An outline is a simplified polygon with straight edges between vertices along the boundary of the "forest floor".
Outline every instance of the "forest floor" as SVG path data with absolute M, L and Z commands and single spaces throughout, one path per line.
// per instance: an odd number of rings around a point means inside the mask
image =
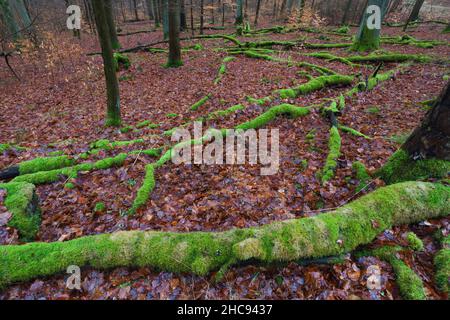
M 374 180 L 363 192 L 357 192 L 358 181 L 352 169 L 352 162 L 361 161 L 371 171 L 381 167 L 421 120 L 427 111 L 420 102 L 438 97 L 450 72 L 449 63 L 434 61 L 429 63 L 412 63 L 370 91 L 360 93 L 348 100 L 338 122 L 373 138 L 368 139 L 341 132 L 342 146 L 335 177 L 323 186 L 317 175 L 322 169 L 328 152 L 329 122 L 316 108 L 308 115 L 294 120 L 282 117 L 267 124 L 266 129 L 280 129 L 280 169 L 274 176 L 260 176 L 260 165 L 165 165 L 156 172 L 156 186 L 146 206 L 133 215 L 126 215 L 144 178 L 145 165 L 157 159 L 139 153 L 120 167 L 80 174 L 72 181 L 74 189 L 65 188 L 68 179 L 36 187 L 42 210 L 42 223 L 36 241 L 65 241 L 83 236 L 125 230 L 200 231 L 217 231 L 261 225 L 276 221 L 309 216 L 340 206 L 382 185 L 382 181 Z M 0 63 L 0 143 L 19 145 L 25 150 L 8 150 L 0 154 L 0 168 L 57 152 L 73 155 L 88 151 L 91 143 L 101 139 L 127 141 L 144 137 L 143 143 L 101 151 L 88 159 L 95 160 L 138 149 L 142 150 L 170 145 L 170 137 L 163 132 L 213 112 L 241 104 L 246 108 L 205 122 L 203 127 L 230 128 L 257 116 L 272 106 L 282 103 L 309 106 L 344 93 L 352 87 L 331 87 L 292 99 L 280 99 L 264 106 L 249 102 L 246 97 L 260 98 L 271 95 L 274 90 L 293 87 L 308 81 L 297 65 L 251 58 L 240 55 L 226 65 L 226 72 L 219 84 L 214 84 L 220 66 L 227 53 L 216 49 L 231 45 L 222 39 L 182 41 L 183 48 L 201 43 L 202 49 L 183 52 L 183 66 L 175 69 L 163 68 L 167 53 L 130 52 L 131 68 L 119 71 L 123 127 L 147 120 L 157 125 L 124 132 L 103 126 L 105 111 L 105 88 L 100 57 L 85 54 L 98 50 L 95 37 L 84 35 L 81 41 L 61 35 L 47 38 L 40 53 L 33 57 L 31 52 L 12 59 L 11 64 L 23 81 L 15 80 L 4 63 Z M 329 265 L 293 263 L 275 266 L 239 266 L 231 268 L 220 283 L 214 283 L 213 278 L 154 271 L 148 268 L 121 268 L 105 271 L 82 268 L 82 291 L 66 290 L 65 275 L 58 275 L 11 286 L 0 293 L 0 299 L 368 299 L 401 299 L 392 269 L 388 263 L 372 257 L 357 259 L 348 254 L 343 264 Z M 450 230 L 449 218 L 443 218 L 410 226 L 396 227 L 381 234 L 372 246 L 387 244 L 406 245 L 405 234 L 413 230 L 424 242 L 425 248 L 423 252 L 402 251 L 402 258 L 422 279 L 428 299 L 446 299 L 434 285 L 433 257 L 440 246 L 432 235 L 439 229 L 446 235 Z M 362 79 L 373 72 L 374 63 L 357 66 L 304 56 L 305 53 L 325 51 L 341 57 L 352 55 L 347 48 L 308 49 L 300 45 L 287 50 L 276 51 L 275 56 L 297 62 L 304 61 L 327 67 L 340 74 L 360 74 Z M 267 34 L 250 37 L 237 37 L 241 42 L 264 40 L 290 41 L 305 37 L 308 43 L 346 43 L 357 30 L 353 27 L 348 35 L 296 31 L 284 34 Z M 428 55 L 437 60 L 450 56 L 450 47 L 444 44 L 425 49 L 412 45 L 382 44 L 382 51 Z M 450 42 L 450 35 L 441 33 L 442 26 L 429 24 L 409 29 L 408 34 L 418 39 Z M 160 40 L 162 36 L 160 31 L 119 37 L 122 47 L 127 48 Z M 7 226 L 2 202 L 4 195 L 0 196 L 0 244 L 20 244 L 17 231 Z M 382 290 L 368 290 L 366 269 L 377 264 L 382 270 Z M 209 93 L 212 97 L 195 112 L 189 107 Z M 384 27 L 383 35 L 401 36 L 401 28 Z M 145 24 L 130 25 L 127 31 L 145 29 Z M 399 63 L 385 63 L 382 72 L 395 68 Z M 107 210 L 93 211 L 97 203 L 104 203 Z M 207 33 L 232 33 L 232 29 Z M 308 70 L 313 77 L 321 74 Z

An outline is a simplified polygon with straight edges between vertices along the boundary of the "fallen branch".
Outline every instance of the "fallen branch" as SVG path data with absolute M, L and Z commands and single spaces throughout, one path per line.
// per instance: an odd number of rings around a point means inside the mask
M 252 259 L 267 263 L 279 261 L 292 261 L 340 255 L 355 250 L 358 246 L 370 243 L 380 233 L 397 225 L 415 223 L 428 219 L 447 216 L 450 205 L 450 187 L 439 184 L 419 182 L 407 182 L 381 188 L 334 211 L 313 217 L 276 222 L 265 226 L 242 229 L 234 229 L 223 232 L 199 232 L 183 233 L 148 231 L 129 231 L 85 237 L 65 242 L 41 243 L 32 243 L 21 245 L 0 246 L 0 286 L 4 287 L 19 281 L 25 281 L 62 272 L 70 265 L 85 266 L 101 269 L 120 267 L 150 267 L 171 272 L 189 272 L 200 275 L 205 275 L 212 271 L 220 270 L 222 275 L 228 266 Z

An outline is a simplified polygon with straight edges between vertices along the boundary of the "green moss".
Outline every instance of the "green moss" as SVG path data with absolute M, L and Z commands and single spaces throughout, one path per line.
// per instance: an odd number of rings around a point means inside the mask
M 337 74 L 336 72 L 328 68 L 314 64 L 306 62 L 301 62 L 297 65 L 300 67 L 305 67 L 309 68 L 318 72 L 322 75 L 333 75 Z
M 154 173 L 156 166 L 155 164 L 148 164 L 146 167 L 146 172 L 145 177 L 141 186 L 138 191 L 135 199 L 133 203 L 132 207 L 129 211 L 130 214 L 135 214 L 138 209 L 145 205 L 156 184 L 155 180 Z
M 220 270 L 232 264 L 254 259 L 266 263 L 294 261 L 342 255 L 374 240 L 379 233 L 396 225 L 413 223 L 428 219 L 447 216 L 450 198 L 450 188 L 439 184 L 416 182 L 408 182 L 381 188 L 334 211 L 312 217 L 275 222 L 268 225 L 244 229 L 234 229 L 223 232 L 197 232 L 183 233 L 148 231 L 130 231 L 84 237 L 64 242 L 42 243 L 0 246 L 0 287 L 62 272 L 70 265 L 87 266 L 99 269 L 107 269 L 117 267 L 151 267 L 157 270 L 180 273 L 187 272 L 204 276 L 211 271 Z M 401 281 L 410 284 L 410 276 L 401 270 L 397 272 Z M 411 291 L 411 296 L 416 297 L 416 291 Z M 403 267 L 394 265 L 398 270 Z
M 348 34 L 349 30 L 350 32 L 350 27 L 345 25 L 343 26 L 342 26 L 334 31 L 337 33 L 342 34 Z
M 360 192 L 363 188 L 367 186 L 368 183 L 372 180 L 371 176 L 367 173 L 367 170 L 364 164 L 358 161 L 357 161 L 352 164 L 352 169 L 354 170 L 356 177 L 359 181 L 359 183 L 357 187 L 356 192 Z
M 166 117 L 170 118 L 174 118 L 178 117 L 178 114 L 174 113 L 170 113 L 166 114 Z
M 13 147 L 9 144 L 0 144 L 0 153 L 2 153 L 12 148 Z
M 372 114 L 377 114 L 381 113 L 381 110 L 377 107 L 370 107 L 366 109 L 366 112 Z
M 162 148 L 151 148 L 153 149 L 141 150 L 136 150 L 129 153 L 132 154 L 144 154 L 149 156 L 156 157 L 160 156 L 162 151 Z
M 342 57 L 337 56 L 327 52 L 316 52 L 312 53 L 304 54 L 307 56 L 316 58 L 323 59 L 331 61 L 338 61 L 345 64 L 352 66 L 353 66 L 353 63 L 347 59 Z
M 75 187 L 75 185 L 73 183 L 69 182 L 67 183 L 63 186 L 67 189 L 74 189 Z
M 103 159 L 93 163 L 84 163 L 69 167 L 47 171 L 43 171 L 27 174 L 21 175 L 13 179 L 12 182 L 26 182 L 31 183 L 36 185 L 41 184 L 45 184 L 54 182 L 59 180 L 62 175 L 68 178 L 75 178 L 80 171 L 87 171 L 107 169 L 113 166 L 122 166 L 127 156 L 124 152 L 112 158 Z
M 57 151 L 53 151 L 48 153 L 48 155 L 52 157 L 64 155 L 64 151 L 60 151 L 61 150 Z
M 371 140 L 372 138 L 352 128 L 341 125 L 338 125 L 338 128 L 342 131 L 349 133 L 355 136 L 362 137 L 366 139 Z
M 116 71 L 119 71 L 119 66 L 123 66 L 125 69 L 129 69 L 129 68 L 131 65 L 129 57 L 123 54 L 116 52 L 113 54 L 114 62 L 116 67 Z
M 341 138 L 338 130 L 334 125 L 330 130 L 330 134 L 328 146 L 329 147 L 329 151 L 322 173 L 321 178 L 322 184 L 326 183 L 334 177 L 334 172 L 337 165 L 337 160 L 341 154 L 340 150 L 341 146 Z
M 270 109 L 259 116 L 251 120 L 241 124 L 235 127 L 237 129 L 241 129 L 245 130 L 252 129 L 257 129 L 262 127 L 280 115 L 288 115 L 294 118 L 301 117 L 306 115 L 310 113 L 310 109 L 305 107 L 298 107 L 294 105 L 288 104 L 283 104 L 276 106 L 270 108 Z
M 202 106 L 210 99 L 210 95 L 206 95 L 206 96 L 202 98 L 191 106 L 190 109 L 191 111 L 195 111 L 199 109 Z
M 432 40 L 419 40 L 411 36 L 407 35 L 401 35 L 403 36 L 393 37 L 382 37 L 382 38 L 381 42 L 390 44 L 409 45 L 413 45 L 422 48 L 432 48 L 437 45 L 447 44 L 445 43 L 447 42 Z
M 445 33 L 450 33 L 450 24 L 448 24 L 444 29 L 442 32 Z
M 18 230 L 21 241 L 33 241 L 38 233 L 41 221 L 40 210 L 37 197 L 35 193 L 35 187 L 33 184 L 25 183 L 15 183 L 11 182 L 4 184 L 0 184 L 0 189 L 5 189 L 7 192 L 7 196 L 4 202 L 4 204 L 12 216 L 7 225 Z
M 90 144 L 90 149 L 91 149 L 90 153 L 94 153 L 98 150 L 112 150 L 115 148 L 127 146 L 137 144 L 143 143 L 146 141 L 143 139 L 138 139 L 126 141 L 110 141 L 106 139 L 102 139 L 94 142 Z
M 347 48 L 352 46 L 354 44 L 350 43 L 304 43 L 304 46 L 307 48 L 311 49 L 336 48 Z
M 352 76 L 336 75 L 332 75 L 328 76 L 321 76 L 314 79 L 310 81 L 295 88 L 283 89 L 276 91 L 282 99 L 295 98 L 301 95 L 305 95 L 314 91 L 322 89 L 326 87 L 338 85 L 346 85 L 351 84 L 354 78 Z
M 442 243 L 443 247 L 436 255 L 434 259 L 435 273 L 435 281 L 438 289 L 445 293 L 449 293 L 450 282 L 449 284 L 450 278 L 450 235 L 444 238 Z
M 164 66 L 166 68 L 177 68 L 183 66 L 183 62 L 180 60 L 178 60 L 172 61 L 171 60 L 167 62 Z
M 306 139 L 309 140 L 313 140 L 315 139 L 316 131 L 317 131 L 316 129 L 312 129 L 306 136 Z
M 236 112 L 240 110 L 244 110 L 245 108 L 243 105 L 239 104 L 226 109 L 222 110 L 215 111 L 209 114 L 206 118 L 208 120 L 216 119 L 217 118 L 221 117 L 225 117 Z
M 412 250 L 417 251 L 423 251 L 424 249 L 424 245 L 421 239 L 413 232 L 408 232 L 406 238 L 408 245 Z
M 254 97 L 247 96 L 246 98 L 249 103 L 260 105 L 265 105 L 271 102 L 272 100 L 272 98 L 270 97 L 266 97 L 258 99 L 252 98 Z
M 384 166 L 376 172 L 376 176 L 382 178 L 387 184 L 391 184 L 404 181 L 424 180 L 431 178 L 437 178 L 437 179 L 446 177 L 450 171 L 450 161 L 436 159 L 412 160 L 408 155 L 406 151 L 400 149 L 392 155 Z
M 102 202 L 97 202 L 94 207 L 94 212 L 98 213 L 106 211 L 106 205 Z
M 123 133 L 127 133 L 131 131 L 133 129 L 132 126 L 128 126 L 120 128 L 120 132 Z
M 32 160 L 21 162 L 19 165 L 19 169 L 20 175 L 28 174 L 37 172 L 42 171 L 48 171 L 52 170 L 66 167 L 70 166 L 74 164 L 75 160 L 70 158 L 67 156 L 59 156 L 57 157 L 48 157 L 36 158 Z

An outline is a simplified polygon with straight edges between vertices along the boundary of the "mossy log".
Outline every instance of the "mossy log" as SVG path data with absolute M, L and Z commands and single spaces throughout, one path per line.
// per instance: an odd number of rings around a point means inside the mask
M 4 203 L 7 209 L 11 214 L 12 216 L 7 225 L 18 230 L 20 239 L 25 242 L 34 240 L 39 230 L 41 220 L 40 213 L 39 200 L 35 192 L 35 187 L 33 184 L 25 183 L 8 183 L 4 184 L 0 184 L 0 189 L 6 190 L 7 196 Z
M 14 178 L 21 175 L 30 174 L 35 173 L 41 171 L 46 171 L 58 169 L 70 166 L 74 164 L 75 160 L 69 157 L 64 155 L 65 156 L 51 157 L 42 157 L 27 161 L 22 162 L 17 165 L 4 169 L 0 171 L 0 179 L 5 180 Z
M 450 199 L 450 186 L 420 182 L 407 182 L 381 188 L 332 212 L 321 214 L 313 217 L 282 221 L 259 227 L 244 229 L 234 229 L 223 232 L 200 232 L 182 233 L 147 231 L 129 231 L 85 237 L 65 242 L 41 243 L 0 246 L 0 286 L 4 287 L 13 283 L 51 275 L 65 271 L 69 265 L 88 266 L 101 269 L 130 266 L 137 267 L 150 267 L 171 272 L 186 272 L 202 275 L 221 269 L 222 274 L 227 266 L 241 262 L 255 260 L 267 263 L 281 261 L 292 261 L 340 255 L 352 251 L 361 245 L 370 243 L 380 233 L 396 225 L 414 223 L 427 219 L 449 215 Z

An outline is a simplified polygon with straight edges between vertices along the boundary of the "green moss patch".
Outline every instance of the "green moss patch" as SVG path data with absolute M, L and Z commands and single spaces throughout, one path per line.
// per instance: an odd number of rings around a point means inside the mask
M 335 170 L 337 166 L 337 160 L 341 154 L 340 150 L 341 146 L 341 138 L 338 130 L 334 125 L 330 130 L 330 134 L 328 146 L 329 147 L 329 151 L 321 176 L 321 180 L 323 184 L 327 182 L 333 178 L 335 173 Z
M 435 159 L 413 160 L 409 157 L 406 151 L 400 149 L 390 157 L 385 165 L 376 172 L 376 176 L 382 178 L 387 184 L 391 184 L 404 181 L 424 180 L 430 178 L 438 178 L 438 179 L 447 177 L 450 171 L 450 161 Z
M 206 96 L 202 98 L 191 106 L 190 109 L 191 111 L 195 111 L 199 109 L 202 106 L 210 99 L 210 95 L 206 95 Z
M 276 91 L 276 95 L 277 94 L 283 99 L 291 98 L 295 98 L 301 95 L 305 95 L 314 91 L 322 89 L 326 87 L 340 85 L 347 85 L 351 84 L 354 78 L 352 76 L 336 75 L 331 75 L 329 76 L 321 76 L 311 80 L 310 81 L 295 88 L 283 89 Z
M 60 156 L 56 157 L 48 157 L 36 158 L 32 160 L 21 162 L 19 165 L 19 169 L 20 175 L 28 174 L 37 172 L 42 171 L 48 171 L 62 168 L 70 166 L 74 164 L 75 160 L 70 158 L 67 156 Z
M 450 235 L 444 238 L 442 244 L 443 248 L 437 253 L 434 259 L 435 271 L 435 281 L 438 289 L 445 293 L 449 293 L 450 282 L 449 284 L 450 278 Z
M 356 179 L 358 179 L 359 183 L 357 187 L 356 192 L 359 192 L 366 187 L 368 183 L 372 180 L 371 176 L 368 173 L 366 168 L 364 164 L 358 161 L 357 161 L 352 164 L 352 168 L 355 173 Z
M 25 183 L 11 183 L 0 184 L 0 189 L 5 189 L 7 192 L 7 196 L 4 203 L 9 212 L 13 215 L 7 225 L 18 230 L 21 241 L 33 241 L 38 233 L 41 221 L 39 201 L 35 192 L 35 187 L 33 184 Z

